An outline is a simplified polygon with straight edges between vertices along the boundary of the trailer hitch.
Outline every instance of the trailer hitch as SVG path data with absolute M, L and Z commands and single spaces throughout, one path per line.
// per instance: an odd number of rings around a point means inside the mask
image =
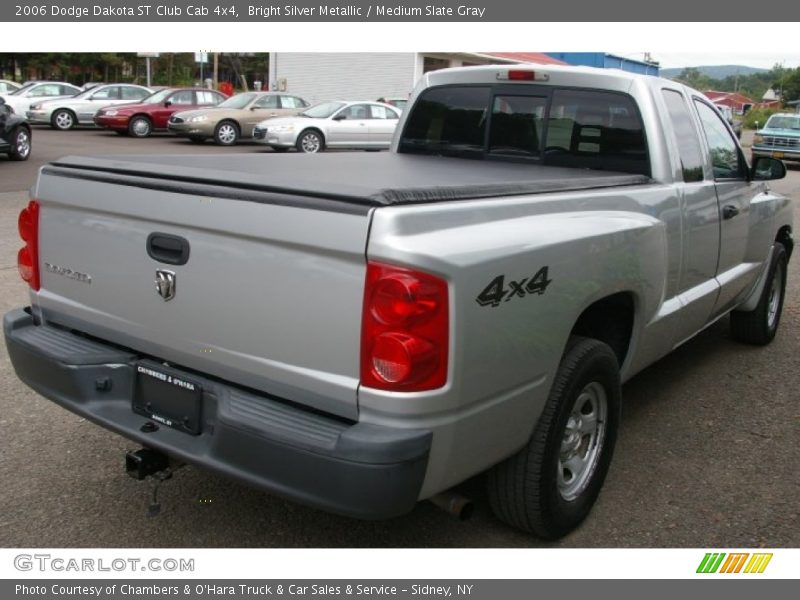
M 136 451 L 127 451 L 125 459 L 125 466 L 127 474 L 137 480 L 143 480 L 148 477 L 152 477 L 155 481 L 151 503 L 148 508 L 148 517 L 155 517 L 160 513 L 161 507 L 157 497 L 158 491 L 161 483 L 171 478 L 174 470 L 184 465 L 180 463 L 173 466 L 168 456 L 152 449 L 144 448 Z

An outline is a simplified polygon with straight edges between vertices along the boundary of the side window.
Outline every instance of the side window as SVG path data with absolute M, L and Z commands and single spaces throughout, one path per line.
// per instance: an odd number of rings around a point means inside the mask
M 495 96 L 493 104 L 490 131 L 489 152 L 495 154 L 501 154 L 513 156 L 538 156 L 540 151 L 543 131 L 543 120 L 547 101 L 546 97 L 522 96 Z
M 174 93 L 169 99 L 173 105 L 194 105 L 194 92 L 190 90 L 185 90 Z
M 448 86 L 426 90 L 419 98 L 405 126 L 401 142 L 401 151 L 408 152 L 420 151 L 427 152 L 451 152 L 456 153 L 482 151 L 484 145 L 487 111 L 490 101 L 490 88 L 486 86 Z
M 392 119 L 397 119 L 398 117 L 396 113 L 392 110 L 386 107 L 378 105 L 369 105 L 370 113 L 370 118 L 375 119 L 387 120 Z
M 703 166 L 705 162 L 699 139 L 699 133 L 692 118 L 687 104 L 682 94 L 676 90 L 662 89 L 662 95 L 667 107 L 670 120 L 676 139 L 682 167 L 684 182 L 695 182 L 703 180 Z
M 99 90 L 91 95 L 91 100 L 114 100 L 119 98 L 119 88 L 115 86 L 111 86 Z
M 745 172 L 743 161 L 740 156 L 737 144 L 731 135 L 721 116 L 717 111 L 701 101 L 695 99 L 695 104 L 708 144 L 715 179 L 745 178 Z
M 254 106 L 257 108 L 275 109 L 279 108 L 279 97 L 275 95 L 265 95 L 260 98 L 255 102 Z
M 58 86 L 58 95 L 74 95 L 80 91 L 76 89 L 71 87 L 60 85 L 62 86 Z
M 54 96 L 59 95 L 60 86 L 53 84 L 44 84 L 36 87 L 28 93 L 28 97 L 37 97 Z
M 196 92 L 197 96 L 197 104 L 202 105 L 215 105 L 221 102 L 223 99 L 222 95 L 215 92 L 209 91 L 202 91 L 200 90 Z
M 149 92 L 140 88 L 128 86 L 122 86 L 120 89 L 121 98 L 125 100 L 138 100 L 142 99 L 150 94 Z
M 357 104 L 348 107 L 339 112 L 337 116 L 341 116 L 349 120 L 361 120 L 370 118 L 369 105 Z
M 282 108 L 297 109 L 305 107 L 305 105 L 301 99 L 293 96 L 281 96 L 281 104 Z
M 547 122 L 547 134 L 543 157 L 545 164 L 609 170 L 649 175 L 650 168 L 642 120 L 633 99 L 623 94 L 590 90 L 555 90 Z

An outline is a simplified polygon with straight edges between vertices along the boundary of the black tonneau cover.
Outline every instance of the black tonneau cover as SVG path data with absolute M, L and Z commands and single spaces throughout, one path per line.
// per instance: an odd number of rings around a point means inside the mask
M 280 196 L 282 203 L 295 196 L 302 205 L 302 199 L 344 202 L 362 208 L 370 207 L 605 188 L 648 184 L 653 181 L 647 176 L 594 170 L 407 154 L 349 152 L 318 154 L 247 154 L 185 155 L 89 157 L 69 156 L 45 166 L 44 172 L 61 176 L 97 179 L 122 184 L 204 195 L 217 195 L 221 188 L 226 188 L 225 197 L 237 197 L 234 190 L 241 190 L 243 200 L 270 202 L 270 195 Z

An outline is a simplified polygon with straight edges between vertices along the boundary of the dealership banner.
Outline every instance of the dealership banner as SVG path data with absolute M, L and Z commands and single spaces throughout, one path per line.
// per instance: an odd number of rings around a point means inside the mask
M 246 600 L 280 598 L 304 599 L 323 598 L 334 600 L 374 600 L 392 598 L 403 600 L 450 598 L 461 600 L 484 600 L 561 597 L 569 598 L 618 596 L 654 600 L 706 596 L 724 597 L 728 600 L 749 599 L 755 597 L 792 597 L 792 582 L 773 580 L 759 583 L 728 580 L 723 582 L 655 581 L 580 580 L 570 582 L 566 589 L 564 581 L 546 580 L 385 580 L 364 579 L 352 580 L 333 579 L 329 580 L 278 580 L 197 580 L 188 582 L 157 580 L 120 580 L 112 582 L 99 580 L 40 581 L 36 582 L 7 580 L 0 582 L 0 596 L 6 599 L 71 600 L 98 598 L 105 600 L 162 600 L 166 598 L 178 600 L 198 600 L 207 599 Z
M 400 1 L 364 0 L 180 0 L 148 3 L 144 0 L 60 0 L 44 2 L 19 0 L 0 5 L 0 19 L 7 22 L 69 22 L 92 21 L 119 22 L 267 22 L 271 21 L 296 22 L 561 22 L 571 21 L 592 22 L 629 22 L 636 21 L 659 22 L 746 22 L 775 20 L 777 13 L 769 10 L 754 10 L 753 5 L 742 0 L 673 0 L 669 2 L 642 2 L 638 0 L 622 0 L 557 2 L 506 0 L 404 0 Z M 782 22 L 795 21 L 800 17 L 800 2 L 782 4 L 779 15 Z M 674 27 L 676 38 L 681 36 L 680 27 Z

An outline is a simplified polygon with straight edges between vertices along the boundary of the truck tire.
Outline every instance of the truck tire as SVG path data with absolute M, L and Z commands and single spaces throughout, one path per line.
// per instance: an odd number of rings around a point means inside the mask
M 572 337 L 558 369 L 547 401 L 528 444 L 517 453 L 491 470 L 488 477 L 489 501 L 496 516 L 508 524 L 546 539 L 554 539 L 564 536 L 580 524 L 589 513 L 600 491 L 611 461 L 621 415 L 621 386 L 617 358 L 609 346 L 595 339 Z
M 9 158 L 14 161 L 24 161 L 28 159 L 30 155 L 32 146 L 31 141 L 31 132 L 26 126 L 19 126 L 13 133 L 10 138 L 11 142 L 11 147 L 8 153 Z
M 757 305 L 753 311 L 733 311 L 730 317 L 731 333 L 736 340 L 753 345 L 765 345 L 771 342 L 774 338 L 778 328 L 783 307 L 786 284 L 787 264 L 787 255 L 784 246 L 777 241 L 773 247 L 772 259 L 769 268 L 766 281 Z

